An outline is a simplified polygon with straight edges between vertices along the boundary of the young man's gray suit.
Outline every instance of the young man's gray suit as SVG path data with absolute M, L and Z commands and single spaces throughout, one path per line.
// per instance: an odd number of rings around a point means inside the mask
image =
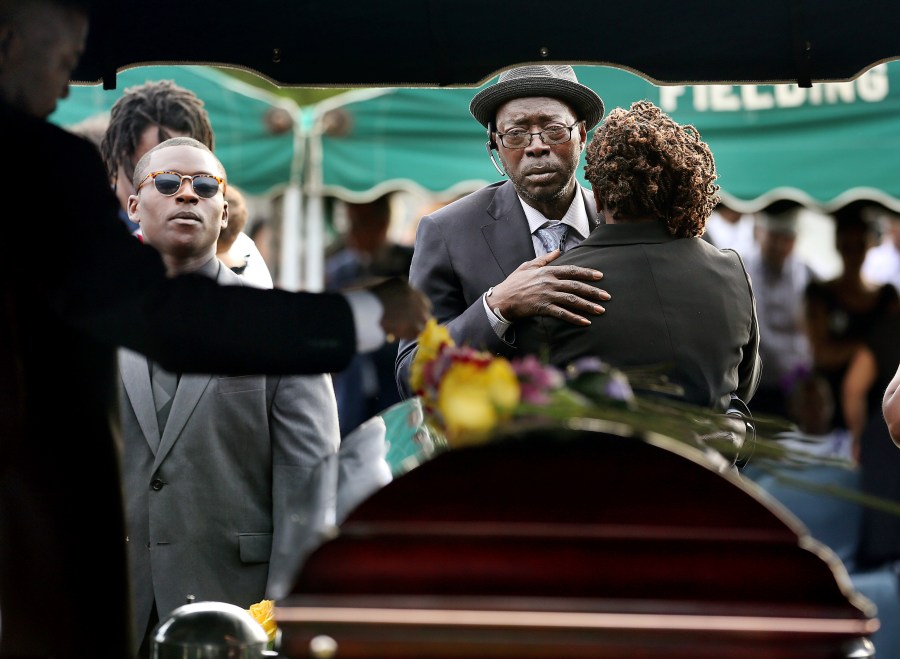
M 138 353 L 121 349 L 120 360 L 123 436 L 123 466 L 128 542 L 136 638 L 138 644 L 147 625 L 154 599 L 161 619 L 192 596 L 198 600 L 222 601 L 245 607 L 266 598 L 280 598 L 288 592 L 300 559 L 298 551 L 311 540 L 304 535 L 315 522 L 310 489 L 323 463 L 337 451 L 340 439 L 336 403 L 328 375 L 294 376 L 185 374 L 181 377 L 164 430 L 159 432 L 147 359 Z M 218 283 L 244 286 L 241 278 L 219 262 Z
M 456 201 L 421 219 L 417 229 L 416 244 L 410 270 L 409 284 L 425 293 L 432 303 L 432 312 L 438 322 L 446 325 L 455 342 L 510 357 L 515 351 L 515 347 L 500 339 L 491 327 L 482 302 L 482 296 L 489 288 L 502 282 L 523 263 L 536 257 L 528 222 L 513 184 L 509 180 L 487 186 Z M 402 395 L 408 397 L 414 395 L 409 386 L 409 370 L 417 348 L 416 341 L 400 341 L 397 361 L 397 383 Z M 579 187 L 592 229 L 596 224 L 597 212 L 591 191 Z

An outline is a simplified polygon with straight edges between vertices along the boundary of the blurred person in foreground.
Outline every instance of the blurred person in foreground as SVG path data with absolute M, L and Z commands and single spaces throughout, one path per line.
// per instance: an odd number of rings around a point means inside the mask
M 0 657 L 128 657 L 131 648 L 127 566 L 122 487 L 119 466 L 121 434 L 118 400 L 117 345 L 141 352 L 171 371 L 249 373 L 326 373 L 344 368 L 357 350 L 378 348 L 387 333 L 414 339 L 428 320 L 427 300 L 401 280 L 390 280 L 370 289 L 348 293 L 310 294 L 226 286 L 196 275 L 169 277 L 158 251 L 135 240 L 119 218 L 119 205 L 94 144 L 46 121 L 59 100 L 67 95 L 69 77 L 83 51 L 89 25 L 89 5 L 75 0 L 0 0 L 0 139 L 5 155 L 0 161 L 0 190 L 5 198 L 28 201 L 27 221 L 12 223 L 0 236 L 7 269 L 0 286 Z M 65 222 L 66 241 L 47 234 L 47 227 Z
M 338 450 L 340 438 L 336 403 L 329 375 L 228 375 L 159 373 L 159 366 L 139 353 L 122 348 L 118 357 L 122 385 L 123 471 L 136 641 L 143 635 L 140 657 L 149 656 L 151 634 L 156 624 L 192 596 L 201 601 L 220 601 L 246 608 L 263 599 L 279 599 L 288 593 L 304 556 L 314 543 L 315 520 L 324 520 L 326 512 L 314 510 L 316 471 Z M 174 192 L 160 191 L 151 178 L 152 171 L 207 172 L 225 178 L 225 171 L 218 159 L 201 143 L 190 138 L 172 138 L 151 149 L 135 166 L 136 194 L 129 199 L 129 216 L 141 226 L 145 242 L 160 251 L 170 275 L 193 272 L 231 286 L 251 285 L 216 257 L 217 239 L 232 221 L 232 208 L 241 212 L 234 190 L 206 197 L 218 181 L 210 176 L 170 181 Z
M 605 109 L 599 95 L 581 83 L 570 65 L 521 66 L 501 73 L 497 82 L 477 92 L 470 104 L 470 112 L 487 131 L 487 148 L 493 163 L 496 149 L 502 167 L 495 165 L 510 181 L 493 183 L 443 207 L 419 221 L 409 281 L 430 298 L 437 321 L 445 326 L 456 343 L 511 358 L 516 352 L 516 328 L 519 321 L 535 315 L 555 315 L 580 328 L 605 311 L 599 302 L 609 298 L 605 291 L 591 284 L 604 276 L 599 270 L 555 265 L 559 254 L 582 241 L 599 222 L 591 193 L 579 184 L 576 173 L 588 132 L 600 121 Z M 400 341 L 396 371 L 397 384 L 405 398 L 415 394 L 409 386 L 409 370 L 418 348 L 415 341 Z
M 558 317 L 540 316 L 522 320 L 517 327 L 519 348 L 563 369 L 583 357 L 594 357 L 627 371 L 630 367 L 660 367 L 670 384 L 682 390 L 677 399 L 724 412 L 730 408 L 743 412 L 758 386 L 760 374 L 759 335 L 752 287 L 739 255 L 733 249 L 719 249 L 702 239 L 706 220 L 717 201 L 716 167 L 711 151 L 694 127 L 679 125 L 648 100 L 613 110 L 595 133 L 588 147 L 585 172 L 604 221 L 581 243 L 555 260 L 560 266 L 604 267 L 604 284 L 613 297 L 607 303 L 607 313 L 587 326 L 573 325 Z
M 172 80 L 148 81 L 128 88 L 110 109 L 107 128 L 100 145 L 101 155 L 105 162 L 112 186 L 120 202 L 122 219 L 137 236 L 141 236 L 139 228 L 128 217 L 127 208 L 129 196 L 134 193 L 132 178 L 135 165 L 148 150 L 164 140 L 177 136 L 193 137 L 214 151 L 215 141 L 213 128 L 203 101 L 192 91 L 176 84 Z M 235 234 L 230 251 L 234 259 L 247 258 L 244 276 L 264 288 L 273 288 L 273 281 L 267 265 L 252 239 L 241 230 Z

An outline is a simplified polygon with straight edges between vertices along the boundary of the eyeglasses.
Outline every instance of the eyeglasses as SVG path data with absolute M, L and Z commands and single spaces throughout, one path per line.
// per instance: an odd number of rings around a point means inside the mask
M 573 129 L 583 122 L 579 121 L 570 126 L 550 126 L 538 132 L 531 133 L 519 130 L 515 130 L 505 133 L 496 132 L 504 148 L 517 149 L 527 148 L 531 143 L 534 136 L 539 135 L 541 140 L 544 144 L 553 145 L 562 144 L 570 141 Z
M 194 193 L 201 198 L 208 199 L 213 197 L 218 193 L 220 185 L 224 188 L 225 184 L 225 179 L 209 174 L 185 175 L 177 172 L 167 171 L 157 171 L 148 174 L 137 187 L 136 192 L 140 189 L 149 178 L 153 179 L 156 190 L 164 196 L 174 196 L 180 190 L 185 179 L 190 180 Z

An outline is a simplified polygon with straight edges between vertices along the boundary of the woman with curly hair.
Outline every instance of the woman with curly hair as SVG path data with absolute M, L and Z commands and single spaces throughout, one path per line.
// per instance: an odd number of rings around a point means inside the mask
M 738 254 L 732 249 L 718 249 L 701 238 L 710 213 L 718 201 L 717 173 L 712 153 L 693 126 L 678 124 L 646 99 L 612 111 L 594 135 L 587 149 L 586 176 L 592 187 L 601 222 L 587 239 L 561 256 L 554 265 L 575 265 L 603 270 L 603 287 L 611 294 L 606 313 L 582 328 L 556 318 L 538 317 L 517 324 L 517 343 L 522 352 L 532 352 L 562 368 L 583 357 L 595 357 L 620 368 L 658 367 L 668 381 L 667 392 L 687 402 L 724 411 L 735 404 L 734 396 L 747 403 L 757 388 L 760 372 L 758 325 L 751 283 Z

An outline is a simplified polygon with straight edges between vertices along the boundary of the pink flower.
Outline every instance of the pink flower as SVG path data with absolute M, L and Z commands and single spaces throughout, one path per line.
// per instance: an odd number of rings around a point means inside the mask
M 553 366 L 542 364 L 535 355 L 528 355 L 511 361 L 520 384 L 522 402 L 534 405 L 547 405 L 550 401 L 550 392 L 563 386 L 564 382 L 564 374 Z

